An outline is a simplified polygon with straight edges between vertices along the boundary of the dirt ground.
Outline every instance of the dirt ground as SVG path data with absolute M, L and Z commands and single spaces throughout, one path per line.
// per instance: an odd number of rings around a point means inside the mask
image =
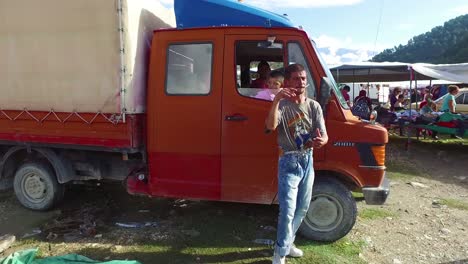
M 94 187 L 74 186 L 67 194 L 66 199 L 56 210 L 44 213 L 34 212 L 24 209 L 16 201 L 12 192 L 0 193 L 0 235 L 5 233 L 16 234 L 18 242 L 0 257 L 19 249 L 38 245 L 42 250 L 41 257 L 73 252 L 104 260 L 112 257 L 135 258 L 145 263 L 146 259 L 162 258 L 162 263 L 189 263 L 195 259 L 195 263 L 233 263 L 238 260 L 259 257 L 262 261 L 240 263 L 268 263 L 270 251 L 264 250 L 243 254 L 242 258 L 234 253 L 218 254 L 217 249 L 209 250 L 210 246 L 221 232 L 228 232 L 231 238 L 217 243 L 227 249 L 234 247 L 252 233 L 260 225 L 270 228 L 276 225 L 277 208 L 270 206 L 160 199 L 151 199 L 127 196 L 121 185 L 107 187 Z M 388 175 L 392 180 L 390 197 L 384 206 L 367 206 L 362 199 L 357 198 L 360 215 L 354 228 L 346 238 L 350 241 L 362 242 L 359 259 L 366 263 L 468 263 L 468 146 L 454 146 L 414 144 L 406 152 L 400 141 L 389 145 L 387 149 Z M 196 245 L 213 254 L 205 256 L 205 261 L 194 256 L 188 248 L 194 244 L 186 237 L 204 239 Z M 132 222 L 147 224 L 146 228 L 120 228 L 115 223 L 132 224 Z M 139 244 L 138 254 L 125 251 L 125 246 Z M 157 253 L 144 246 L 147 241 L 158 244 Z M 30 234 L 37 228 L 41 229 L 41 234 L 21 239 L 26 234 Z M 384 214 L 365 216 L 364 212 L 374 212 L 373 210 Z M 252 224 L 243 224 L 244 219 L 252 219 Z M 289 263 L 306 263 L 293 260 Z M 196 230 L 194 226 L 206 226 Z M 153 224 L 158 227 L 149 230 Z M 328 263 L 341 263 L 337 260 Z M 87 234 L 85 238 L 79 232 Z
M 362 255 L 369 263 L 468 263 L 468 206 L 468 149 L 464 146 L 436 146 L 410 145 L 410 150 L 406 153 L 402 144 L 391 144 L 387 149 L 387 159 L 390 163 L 388 174 L 392 178 L 391 193 L 386 204 L 379 207 L 391 212 L 392 216 L 369 221 L 363 220 L 357 222 L 350 236 L 354 238 L 362 238 L 367 244 Z M 460 202 L 458 208 L 448 205 L 443 205 L 445 200 Z M 360 202 L 359 210 L 372 207 Z

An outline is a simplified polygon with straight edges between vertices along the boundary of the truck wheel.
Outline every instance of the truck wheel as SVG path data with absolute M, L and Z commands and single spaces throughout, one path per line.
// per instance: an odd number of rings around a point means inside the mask
M 335 241 L 343 237 L 351 230 L 355 223 L 357 214 L 357 210 L 356 203 L 349 190 L 340 182 L 332 178 L 321 178 L 314 184 L 312 200 L 309 209 L 299 230 L 302 235 L 309 239 L 317 241 L 325 241 L 330 242 Z
M 16 172 L 14 178 L 14 190 L 17 198 L 22 205 L 29 209 L 43 211 L 50 209 L 63 198 L 64 190 L 63 186 L 58 183 L 55 175 L 51 169 L 46 165 L 41 163 L 32 162 L 22 165 Z

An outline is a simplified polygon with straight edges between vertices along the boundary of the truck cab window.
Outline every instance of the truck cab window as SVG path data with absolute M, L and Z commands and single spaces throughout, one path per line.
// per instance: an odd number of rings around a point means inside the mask
M 282 74 L 284 65 L 283 60 L 284 57 L 283 44 L 277 42 L 270 45 L 265 44 L 265 41 L 239 41 L 236 45 L 236 83 L 237 89 L 240 95 L 260 100 L 272 101 L 282 84 Z M 277 76 L 273 78 L 270 78 L 271 74 Z
M 301 47 L 298 43 L 294 42 L 290 42 L 289 44 L 288 42 L 288 64 L 296 64 L 296 63 L 300 64 L 304 66 L 306 70 L 308 83 L 308 86 L 306 90 L 307 92 L 307 96 L 313 99 L 317 99 L 316 92 L 316 90 L 313 78 L 310 72 L 310 68 L 309 65 L 306 60 L 303 52 Z
M 166 93 L 170 95 L 208 95 L 211 89 L 212 61 L 213 48 L 211 43 L 198 43 L 196 44 L 178 44 L 170 45 L 167 50 L 166 90 Z

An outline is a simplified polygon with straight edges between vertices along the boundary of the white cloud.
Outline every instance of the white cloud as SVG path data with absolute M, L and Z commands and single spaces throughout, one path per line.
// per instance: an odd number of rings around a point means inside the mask
M 354 41 L 351 37 L 347 37 L 344 39 L 340 39 L 332 37 L 326 35 L 322 35 L 314 39 L 315 43 L 316 43 L 321 55 L 324 59 L 329 65 L 335 65 L 345 63 L 350 63 L 366 61 L 372 58 L 372 56 L 383 50 L 387 46 L 381 45 L 376 45 L 375 50 L 373 44 L 367 43 L 358 43 Z
M 450 10 L 450 16 L 456 16 L 468 14 L 468 5 L 462 5 L 464 6 L 459 6 Z

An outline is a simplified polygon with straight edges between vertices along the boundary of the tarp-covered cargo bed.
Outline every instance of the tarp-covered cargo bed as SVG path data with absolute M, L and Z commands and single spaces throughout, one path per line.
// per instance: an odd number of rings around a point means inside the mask
M 145 109 L 145 92 L 148 54 L 153 30 L 175 26 L 174 12 L 165 8 L 157 0 L 84 0 L 74 1 L 52 0 L 33 1 L 27 0 L 0 0 L 0 109 L 5 110 L 52 111 L 58 112 L 115 113 L 143 113 Z

